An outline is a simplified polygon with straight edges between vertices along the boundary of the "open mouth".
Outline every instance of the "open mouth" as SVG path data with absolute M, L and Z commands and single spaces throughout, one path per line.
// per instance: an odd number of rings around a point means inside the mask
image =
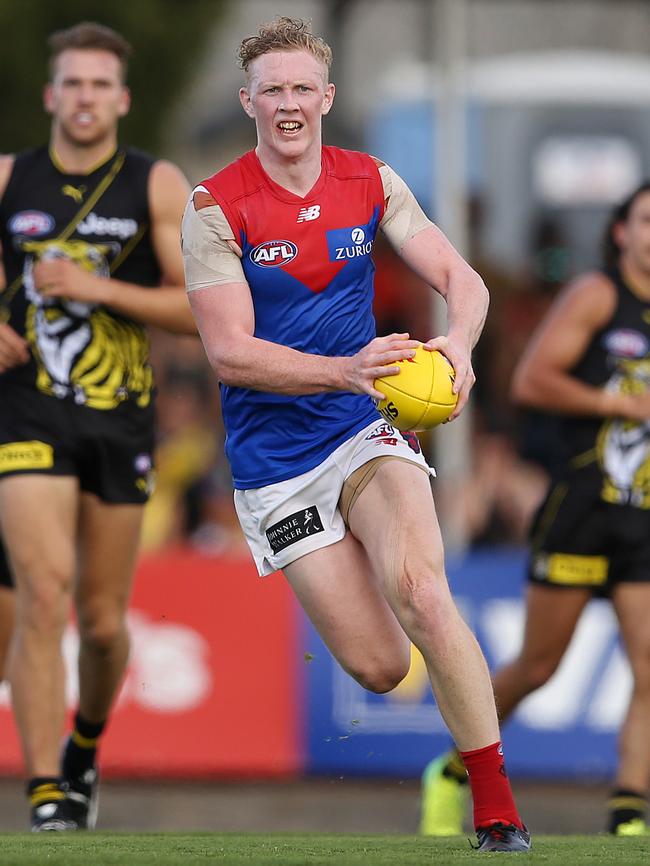
M 301 130 L 303 125 L 298 121 L 280 121 L 277 125 L 277 127 L 282 133 L 292 135 L 290 134 L 295 134 Z
M 74 115 L 74 120 L 77 124 L 81 126 L 85 126 L 89 125 L 93 122 L 94 118 L 92 114 L 88 112 L 79 112 Z

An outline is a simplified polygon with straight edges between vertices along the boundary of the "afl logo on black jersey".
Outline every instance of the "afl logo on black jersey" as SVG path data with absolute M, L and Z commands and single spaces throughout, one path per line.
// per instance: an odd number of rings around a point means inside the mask
M 641 332 L 628 328 L 619 328 L 619 329 L 608 331 L 603 338 L 603 342 L 606 349 L 610 354 L 616 357 L 634 359 L 643 358 L 648 352 L 649 345 L 647 337 Z
M 264 242 L 253 248 L 249 254 L 250 260 L 255 264 L 261 267 L 279 267 L 287 264 L 297 256 L 298 252 L 298 248 L 293 242 L 286 240 L 273 240 Z
M 10 219 L 8 225 L 9 231 L 13 234 L 34 237 L 42 236 L 50 232 L 54 228 L 55 220 L 51 215 L 41 211 L 35 210 L 25 210 L 17 213 Z

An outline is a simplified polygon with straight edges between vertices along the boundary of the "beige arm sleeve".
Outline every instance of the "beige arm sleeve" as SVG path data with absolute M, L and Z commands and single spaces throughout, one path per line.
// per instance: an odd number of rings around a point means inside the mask
M 196 210 L 193 199 L 194 190 L 185 210 L 182 222 L 182 242 L 186 287 L 188 292 L 214 285 L 222 285 L 235 282 L 246 282 L 240 258 L 227 241 L 235 242 L 234 235 L 222 209 L 218 204 Z
M 398 250 L 411 238 L 423 229 L 433 225 L 421 208 L 412 192 L 402 178 L 391 168 L 383 163 L 379 169 L 384 189 L 385 198 L 387 202 L 384 217 L 379 225 L 392 245 Z

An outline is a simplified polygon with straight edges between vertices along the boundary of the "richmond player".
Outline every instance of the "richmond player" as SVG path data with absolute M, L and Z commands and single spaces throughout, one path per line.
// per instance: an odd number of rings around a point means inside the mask
M 633 692 L 619 738 L 619 762 L 609 807 L 608 831 L 621 836 L 648 835 L 645 819 L 647 791 L 650 777 L 650 461 L 650 182 L 636 189 L 614 212 L 606 237 L 606 269 L 579 276 L 559 297 L 534 336 L 514 375 L 513 396 L 518 403 L 562 415 L 564 456 L 532 526 L 527 615 L 523 645 L 517 658 L 494 674 L 494 690 L 501 720 L 505 720 L 525 697 L 548 680 L 560 664 L 584 608 L 594 595 L 607 596 L 613 605 L 633 675 Z M 458 753 L 451 753 L 429 764 L 423 779 L 422 832 L 431 835 L 460 834 L 467 789 L 465 769 Z
M 0 233 L 6 283 L 0 299 L 0 527 L 17 590 L 16 623 L 8 664 L 14 712 L 24 751 L 33 830 L 75 830 L 93 826 L 96 813 L 97 772 L 96 750 L 125 668 L 129 646 L 125 619 L 143 512 L 151 487 L 154 408 L 152 372 L 148 362 L 147 323 L 186 334 L 196 331 L 183 288 L 179 227 L 188 187 L 178 167 L 117 143 L 117 125 L 131 105 L 125 77 L 130 47 L 120 35 L 103 26 L 85 22 L 51 36 L 51 78 L 44 91 L 45 107 L 52 117 L 50 144 L 0 160 Z M 73 730 L 59 756 L 65 709 L 61 640 L 74 596 L 79 634 L 79 705 Z

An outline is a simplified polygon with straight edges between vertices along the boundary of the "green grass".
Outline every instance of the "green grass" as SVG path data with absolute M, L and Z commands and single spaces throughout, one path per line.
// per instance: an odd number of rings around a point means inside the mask
M 281 834 L 224 834 L 208 833 L 112 834 L 91 833 L 87 834 L 0 834 L 0 863 L 4 866 L 155 866 L 279 866 L 387 866 L 391 864 L 398 866 L 461 866 L 502 858 L 500 854 L 480 855 L 470 849 L 467 839 L 425 839 L 412 836 L 376 836 Z M 606 836 L 542 836 L 534 838 L 534 852 L 517 856 L 515 862 L 522 860 L 527 864 L 537 864 L 571 866 L 589 865 L 646 866 L 650 861 L 650 838 L 618 839 Z

